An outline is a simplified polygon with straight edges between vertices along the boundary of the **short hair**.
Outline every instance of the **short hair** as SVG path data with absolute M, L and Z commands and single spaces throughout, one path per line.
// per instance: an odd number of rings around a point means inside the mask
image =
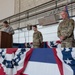
M 33 25 L 33 27 L 37 28 L 37 25 Z
M 64 10 L 63 9 L 60 13 L 65 12 L 63 13 L 69 14 Z
M 8 24 L 8 21 L 5 21 L 2 23 L 7 24 Z

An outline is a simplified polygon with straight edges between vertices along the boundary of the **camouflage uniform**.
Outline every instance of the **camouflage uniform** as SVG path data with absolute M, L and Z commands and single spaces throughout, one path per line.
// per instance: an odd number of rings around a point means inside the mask
M 4 33 L 5 32 L 9 33 L 14 34 L 14 31 L 12 27 L 8 26 L 8 27 L 4 29 Z
M 42 44 L 43 38 L 41 32 L 37 31 L 38 32 L 34 32 L 33 37 L 33 48 L 40 48 L 41 44 Z
M 72 19 L 67 19 L 63 20 L 59 25 L 58 30 L 58 32 L 57 32 L 59 39 L 62 35 L 64 38 L 61 43 L 61 47 L 67 47 L 68 48 L 73 47 L 74 35 L 73 30 L 74 32 L 74 20 Z

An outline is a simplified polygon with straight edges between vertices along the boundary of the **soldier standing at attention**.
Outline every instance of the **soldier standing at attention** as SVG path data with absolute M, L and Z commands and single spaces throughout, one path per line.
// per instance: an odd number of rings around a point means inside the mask
M 33 48 L 40 48 L 42 44 L 43 40 L 42 33 L 41 32 L 37 30 L 37 26 L 35 24 L 33 27 L 34 32 L 33 35 Z
M 60 37 L 61 43 L 61 47 L 68 48 L 69 48 L 73 47 L 74 35 L 73 30 L 74 32 L 74 20 L 73 19 L 69 19 L 68 16 L 67 12 L 63 11 L 62 10 L 61 15 L 63 19 L 63 21 L 59 24 L 58 28 L 58 32 L 57 32 L 59 39 Z

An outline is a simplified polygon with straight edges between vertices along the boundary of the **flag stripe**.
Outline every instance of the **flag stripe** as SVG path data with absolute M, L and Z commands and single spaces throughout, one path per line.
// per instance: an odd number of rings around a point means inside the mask
M 7 48 L 6 53 L 9 54 L 15 53 L 18 49 L 19 48 Z
M 60 60 L 57 55 L 56 48 L 53 48 L 54 53 L 56 60 L 57 63 L 59 68 L 60 72 L 61 75 L 64 75 L 62 62 Z
M 22 74 L 26 68 L 27 65 L 30 58 L 33 51 L 33 48 L 31 48 L 30 51 L 29 50 L 26 54 L 26 57 L 24 63 L 24 65 L 22 69 L 18 71 L 16 75 L 22 75 Z
M 38 48 L 34 50 L 30 59 L 30 61 L 38 62 L 47 63 L 51 63 L 56 64 L 56 62 L 55 58 L 53 54 L 54 54 L 52 49 L 51 48 L 47 48 L 46 50 L 46 48 L 42 49 L 40 48 Z
M 0 73 L 1 75 L 5 75 L 4 70 L 1 65 L 0 63 Z

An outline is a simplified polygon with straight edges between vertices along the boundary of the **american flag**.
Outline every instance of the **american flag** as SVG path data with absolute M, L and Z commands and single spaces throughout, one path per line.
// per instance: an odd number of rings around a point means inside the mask
M 21 49 L 19 48 L 20 49 L 14 48 L 8 48 L 6 49 L 0 49 L 0 75 L 22 75 L 22 74 L 26 67 L 29 59 L 32 53 L 33 49 L 26 48 L 28 49 L 22 48 Z
M 39 48 L 35 49 L 29 48 L 9 48 L 5 49 L 0 49 L 0 75 L 75 75 L 75 48 Z
M 65 64 L 69 66 L 72 71 L 71 74 L 68 74 L 69 72 L 66 73 L 69 75 L 75 75 L 75 48 L 63 48 L 62 50 L 63 60 Z M 69 68 L 68 67 L 68 69 L 69 69 Z M 65 75 L 66 75 L 66 74 L 65 73 Z
M 58 41 L 53 41 L 47 42 L 47 48 L 56 48 L 61 47 L 61 43 L 58 39 Z

